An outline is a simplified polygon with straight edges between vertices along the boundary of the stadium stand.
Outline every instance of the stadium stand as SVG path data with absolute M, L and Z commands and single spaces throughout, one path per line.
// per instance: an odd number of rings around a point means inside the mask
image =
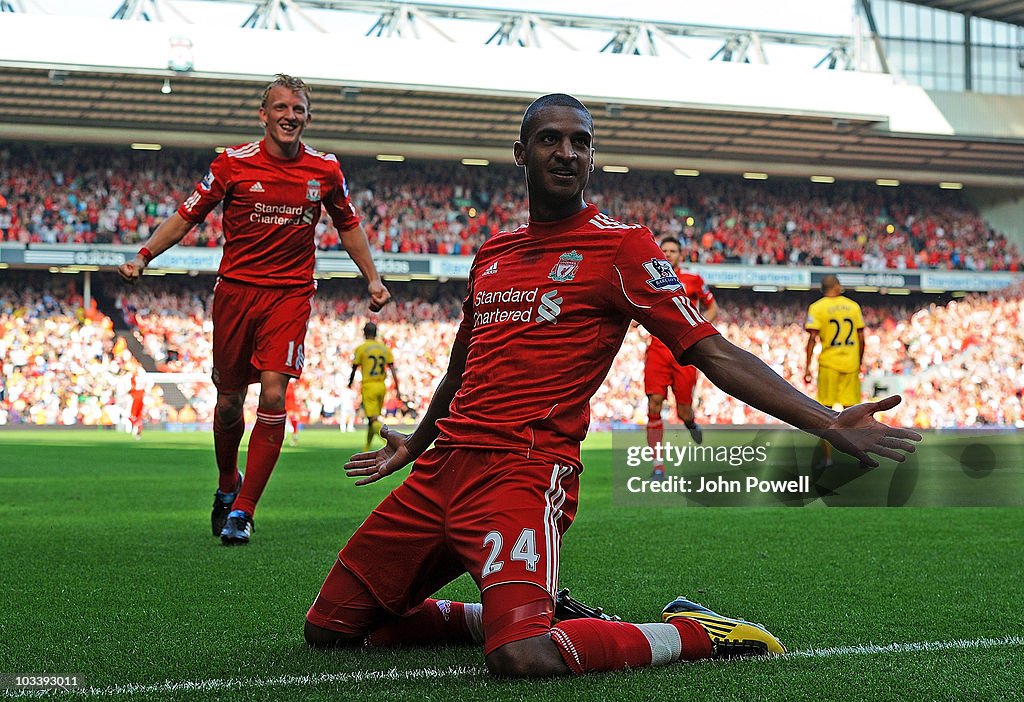
M 140 371 L 140 365 L 123 342 L 117 343 L 111 319 L 94 309 L 85 310 L 73 283 L 59 291 L 43 274 L 21 274 L 15 286 L 7 275 L 0 289 L 0 384 L 3 390 L 0 406 L 0 424 L 118 425 L 128 410 L 121 400 L 126 398 L 132 375 Z M 161 420 L 158 392 L 154 392 L 151 421 Z
M 863 295 L 866 326 L 867 395 L 903 391 L 906 401 L 894 413 L 894 421 L 923 428 L 994 425 L 1024 427 L 1024 374 L 1019 363 L 1019 349 L 1024 347 L 1024 287 L 1019 285 L 996 293 L 953 299 L 922 295 L 902 298 Z M 87 315 L 73 284 L 60 289 L 57 278 L 38 273 L 6 271 L 0 294 L 0 353 L 5 394 L 0 406 L 0 423 L 118 424 L 127 407 L 127 386 L 140 364 L 114 335 L 112 320 L 92 309 Z M 165 402 L 158 389 L 152 391 L 146 417 L 149 422 L 211 421 L 215 395 L 208 380 L 211 364 L 209 307 L 212 277 L 147 281 L 145 288 L 126 287 L 109 276 L 103 278 L 107 294 L 161 371 L 189 374 L 196 379 L 179 384 L 188 403 L 182 409 Z M 382 338 L 393 348 L 404 395 L 413 416 L 423 411 L 447 364 L 447 355 L 457 328 L 463 288 L 458 284 L 396 283 L 398 301 L 376 317 Z M 322 281 L 309 327 L 307 361 L 300 392 L 307 423 L 351 426 L 359 397 L 346 387 L 353 350 L 360 340 L 362 324 L 370 318 L 355 281 Z M 803 318 L 813 293 L 760 296 L 741 291 L 718 291 L 722 314 L 717 326 L 728 339 L 759 356 L 803 391 L 815 392 L 801 381 L 804 352 Z M 591 407 L 595 426 L 646 422 L 643 380 L 644 331 L 632 329 Z M 696 407 L 698 421 L 711 424 L 761 424 L 770 419 L 703 382 L 698 387 Z M 391 400 L 387 411 L 401 419 L 407 409 Z
M 625 221 L 644 222 L 660 236 L 671 235 L 683 240 L 685 259 L 692 262 L 779 265 L 817 265 L 879 269 L 938 269 L 984 271 L 1020 271 L 1022 254 L 1003 234 L 992 229 L 961 195 L 922 186 L 884 188 L 862 183 L 815 184 L 794 180 L 753 181 L 716 176 L 683 179 L 669 175 L 632 173 L 624 175 L 596 174 L 589 197 L 596 205 Z M 143 241 L 188 193 L 181 190 L 202 177 L 211 154 L 192 151 L 134 152 L 101 147 L 62 147 L 10 144 L 0 147 L 0 241 L 27 243 L 102 243 L 131 244 Z M 346 159 L 343 164 L 351 183 L 353 200 L 363 215 L 372 248 L 391 253 L 472 255 L 489 235 L 526 221 L 526 200 L 520 172 L 512 167 L 473 168 L 440 162 L 383 164 L 363 159 Z M 181 243 L 186 246 L 220 246 L 223 233 L 216 211 Z M 321 219 L 316 242 L 320 250 L 340 250 L 340 239 L 328 218 Z

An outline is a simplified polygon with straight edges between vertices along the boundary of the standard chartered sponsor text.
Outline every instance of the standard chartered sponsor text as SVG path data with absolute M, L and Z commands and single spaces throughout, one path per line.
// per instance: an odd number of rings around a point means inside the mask
M 478 291 L 474 297 L 474 326 L 480 326 L 500 322 L 513 322 L 528 323 L 532 321 L 534 308 L 533 304 L 537 298 L 539 288 L 524 290 L 514 288 L 497 291 Z M 496 307 L 492 309 L 481 309 L 482 307 L 501 304 L 514 306 L 512 307 Z M 518 304 L 524 306 L 514 307 Z
M 301 206 L 293 206 L 282 204 L 272 204 L 257 202 L 254 205 L 254 210 L 250 217 L 250 221 L 273 225 L 304 224 L 305 207 Z

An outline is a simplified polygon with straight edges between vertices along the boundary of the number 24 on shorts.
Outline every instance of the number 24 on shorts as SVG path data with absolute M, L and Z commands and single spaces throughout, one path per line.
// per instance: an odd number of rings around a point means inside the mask
M 522 531 L 511 550 L 509 556 L 511 560 L 524 562 L 528 571 L 536 571 L 540 556 L 537 552 L 535 530 L 528 528 Z M 504 561 L 497 558 L 501 555 L 504 540 L 500 532 L 491 531 L 484 538 L 483 543 L 485 548 L 490 546 L 491 550 L 489 555 L 484 564 L 481 578 L 499 572 L 504 566 Z

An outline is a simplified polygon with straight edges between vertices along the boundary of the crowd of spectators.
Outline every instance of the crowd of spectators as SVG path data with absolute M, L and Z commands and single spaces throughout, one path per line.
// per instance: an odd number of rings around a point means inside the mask
M 212 363 L 212 326 L 208 316 L 213 294 L 208 281 L 175 281 L 173 293 L 167 284 L 120 288 L 113 302 L 160 372 L 181 374 L 178 384 L 200 421 L 211 421 L 216 398 L 209 380 Z M 347 387 L 354 349 L 363 341 L 362 326 L 372 318 L 366 301 L 357 291 L 360 284 L 342 281 L 322 281 L 321 290 L 314 299 L 305 345 L 305 363 L 297 395 L 305 407 L 304 420 L 352 426 L 359 403 L 358 378 L 354 390 Z M 427 406 L 434 386 L 445 369 L 461 305 L 461 287 L 445 286 L 455 292 L 445 292 L 434 286 L 413 284 L 392 286 L 398 294 L 396 301 L 372 317 L 381 327 L 379 338 L 393 348 L 401 379 L 404 403 L 398 406 L 390 396 L 386 414 L 414 417 Z M 255 418 L 255 394 L 249 397 L 245 412 Z
M 145 240 L 160 222 L 173 213 L 204 171 L 197 154 L 190 152 L 158 153 L 83 146 L 54 147 L 20 144 L 0 145 L 0 241 L 28 243 L 95 243 L 130 244 Z M 219 214 L 213 213 L 205 224 L 189 233 L 182 244 L 218 246 L 221 242 Z
M 947 300 L 924 296 L 909 298 L 863 297 L 866 331 L 864 391 L 867 398 L 902 391 L 904 403 L 889 415 L 892 421 L 922 428 L 989 425 L 1024 426 L 1024 289 L 1020 285 L 997 293 Z M 130 377 L 141 370 L 138 361 L 114 335 L 111 320 L 95 310 L 84 310 L 74 286 L 60 292 L 45 285 L 0 286 L 0 388 L 0 423 L 117 424 L 127 408 Z M 116 287 L 111 299 L 159 371 L 179 374 L 174 380 L 186 398 L 186 408 L 173 408 L 154 387 L 147 400 L 147 421 L 212 421 L 216 395 L 209 380 L 212 363 L 210 315 L 211 291 L 209 279 L 150 281 L 143 287 Z M 403 394 L 402 403 L 390 393 L 386 413 L 402 421 L 422 414 L 445 368 L 459 320 L 461 285 L 406 284 L 395 291 L 398 302 L 371 318 L 379 324 L 379 337 L 393 348 Z M 315 300 L 306 343 L 306 363 L 298 393 L 305 423 L 336 424 L 348 429 L 358 422 L 358 379 L 353 390 L 347 387 L 353 349 L 362 341 L 361 328 L 371 317 L 355 281 L 325 281 Z M 719 291 L 721 315 L 716 325 L 728 339 L 758 356 L 799 389 L 813 395 L 817 388 L 802 382 L 806 334 L 802 328 L 812 293 L 754 295 L 740 291 Z M 646 422 L 643 374 L 647 332 L 633 328 L 591 405 L 595 426 Z M 700 380 L 695 403 L 698 421 L 711 424 L 754 424 L 775 421 Z M 254 416 L 256 396 L 251 392 L 246 413 Z
M 939 302 L 919 298 L 894 304 L 879 297 L 861 298 L 866 326 L 863 389 L 865 399 L 878 398 L 900 391 L 905 401 L 888 415 L 891 421 L 924 429 L 989 425 L 1024 427 L 1024 308 L 1024 287 L 1019 285 L 999 292 Z M 804 329 L 807 306 L 817 295 L 725 295 L 719 292 L 722 312 L 715 324 L 727 339 L 758 356 L 797 388 L 813 396 L 818 388 L 802 382 L 807 334 Z M 621 382 L 603 385 L 617 404 L 609 404 L 609 416 L 623 416 L 623 408 L 632 409 L 634 423 L 644 422 L 643 409 L 630 394 L 630 379 L 642 377 L 644 343 L 640 338 L 645 332 L 632 331 L 608 377 Z M 698 421 L 731 424 L 756 424 L 776 421 L 723 393 L 702 378 L 695 397 Z
M 590 200 L 619 220 L 645 223 L 659 236 L 674 235 L 684 243 L 684 257 L 692 262 L 779 265 L 817 265 L 882 269 L 1021 270 L 1021 251 L 998 232 L 993 230 L 960 193 L 910 185 L 890 189 L 863 183 L 816 184 L 790 179 L 755 181 L 723 176 L 680 177 L 650 173 L 608 174 L 597 172 L 587 193 Z M 56 147 L 0 144 L 0 242 L 139 244 L 179 205 L 206 171 L 212 153 L 192 151 L 128 152 L 110 147 Z M 342 159 L 354 199 L 374 250 L 393 253 L 472 255 L 491 234 L 526 222 L 528 212 L 522 172 L 509 166 L 471 167 L 444 162 L 380 163 L 360 158 Z M 221 218 L 217 210 L 183 239 L 184 246 L 219 246 L 224 242 Z M 341 250 L 340 237 L 327 216 L 318 224 L 317 245 L 321 250 Z
M 119 425 L 127 411 L 126 399 L 132 376 L 140 371 L 140 365 L 124 343 L 117 343 L 111 320 L 93 308 L 86 309 L 73 284 L 61 291 L 47 286 L 0 284 L 0 424 L 107 425 Z M 151 421 L 160 419 L 159 394 L 154 392 Z

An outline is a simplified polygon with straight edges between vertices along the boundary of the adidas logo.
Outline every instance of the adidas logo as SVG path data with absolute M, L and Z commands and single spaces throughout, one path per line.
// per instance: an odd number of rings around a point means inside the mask
M 446 622 L 450 621 L 452 610 L 451 604 L 451 600 L 438 600 L 436 604 L 441 614 Z
M 260 182 L 258 181 L 250 187 L 249 192 L 254 192 L 261 193 L 265 192 L 264 188 Z
M 736 623 L 716 619 L 697 617 L 693 617 L 701 624 L 712 638 L 726 638 L 736 627 Z
M 490 265 L 482 274 L 484 276 L 496 274 L 498 271 L 498 262 L 496 261 Z

